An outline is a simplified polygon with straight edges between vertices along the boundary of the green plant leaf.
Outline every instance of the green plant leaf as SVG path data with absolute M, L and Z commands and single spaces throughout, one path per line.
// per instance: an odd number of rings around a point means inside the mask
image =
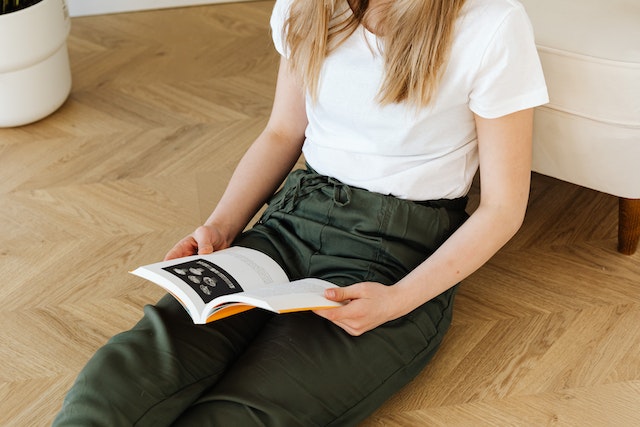
M 27 8 L 42 1 L 43 0 L 1 0 L 0 14 L 6 14 Z

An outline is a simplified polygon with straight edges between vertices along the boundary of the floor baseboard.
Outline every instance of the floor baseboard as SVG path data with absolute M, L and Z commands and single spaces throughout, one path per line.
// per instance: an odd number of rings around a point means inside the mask
M 67 0 L 70 14 L 72 17 L 138 11 L 143 10 L 158 9 L 219 3 L 228 3 L 248 0 Z

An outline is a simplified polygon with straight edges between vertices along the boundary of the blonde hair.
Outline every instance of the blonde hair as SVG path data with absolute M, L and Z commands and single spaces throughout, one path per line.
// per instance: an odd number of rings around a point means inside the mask
M 374 11 L 380 17 L 374 30 L 382 44 L 385 76 L 377 100 L 382 104 L 406 102 L 419 106 L 426 106 L 433 99 L 448 59 L 456 20 L 465 0 L 393 0 L 385 3 Z M 324 59 L 358 28 L 372 12 L 368 0 L 350 0 L 351 7 L 347 0 L 294 0 L 283 31 L 288 48 L 292 67 L 298 74 L 315 100 L 320 72 Z

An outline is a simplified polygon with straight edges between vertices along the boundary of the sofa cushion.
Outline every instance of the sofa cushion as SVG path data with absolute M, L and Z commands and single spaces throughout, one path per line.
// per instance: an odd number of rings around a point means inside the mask
M 532 22 L 550 96 L 550 102 L 547 107 L 591 119 L 624 126 L 640 127 L 640 0 L 521 0 Z

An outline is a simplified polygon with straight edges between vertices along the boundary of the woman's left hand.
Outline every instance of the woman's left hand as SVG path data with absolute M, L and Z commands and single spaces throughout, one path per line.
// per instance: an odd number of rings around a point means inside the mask
M 331 288 L 325 291 L 325 297 L 331 301 L 344 302 L 343 306 L 334 308 L 315 310 L 314 313 L 332 322 L 343 329 L 351 335 L 358 336 L 386 322 L 397 318 L 404 314 L 397 304 L 397 291 L 394 287 L 372 282 L 362 282 L 350 286 Z

